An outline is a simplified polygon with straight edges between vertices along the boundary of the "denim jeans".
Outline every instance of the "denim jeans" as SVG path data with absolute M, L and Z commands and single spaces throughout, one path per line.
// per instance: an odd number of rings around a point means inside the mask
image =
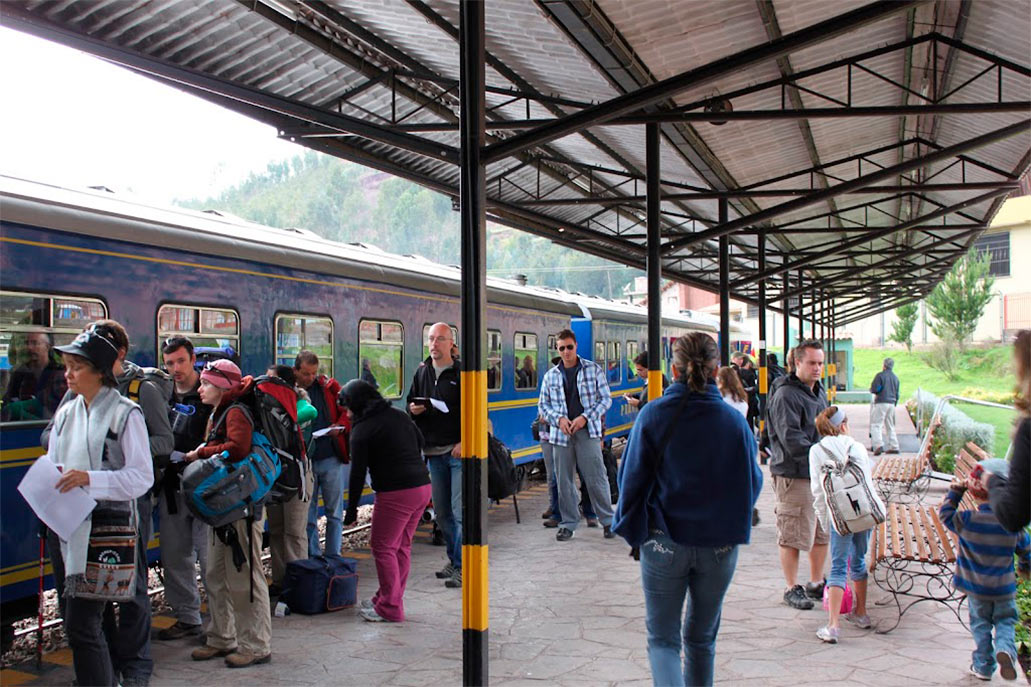
M 982 600 L 968 596 L 970 629 L 975 641 L 975 650 L 972 654 L 973 669 L 984 675 L 991 675 L 996 669 L 996 652 L 1008 653 L 1019 670 L 1015 641 L 1015 627 L 1018 620 L 1018 613 L 1014 597 L 992 601 Z M 993 626 L 995 631 L 994 646 L 992 634 Z
M 868 575 L 865 561 L 869 540 L 870 530 L 844 535 L 838 534 L 834 529 L 830 527 L 830 549 L 831 563 L 826 585 L 844 589 L 846 585 L 846 579 L 857 580 L 865 580 Z
M 326 529 L 325 552 L 339 555 L 342 541 L 343 466 L 335 456 L 323 459 L 312 462 L 312 469 L 315 479 L 309 511 L 307 528 L 309 557 L 319 556 L 322 552 L 319 543 L 317 522 L 318 514 L 318 496 L 321 491 L 325 514 L 327 519 Z
M 737 546 L 718 547 L 694 547 L 677 544 L 667 535 L 655 532 L 640 549 L 642 583 L 645 597 L 649 660 L 654 684 L 658 686 L 711 685 L 713 681 L 715 645 L 721 617 L 722 600 L 734 574 L 738 552 Z M 682 623 L 681 616 L 686 598 L 687 604 Z M 684 650 L 683 663 L 680 658 L 682 645 Z
M 432 498 L 436 521 L 444 536 L 448 557 L 453 566 L 460 569 L 462 564 L 462 471 L 461 460 L 448 454 L 427 457 L 432 487 Z
M 558 489 L 555 471 L 554 452 L 554 446 L 547 442 L 542 442 L 542 451 L 548 476 L 549 496 L 549 506 L 553 514 L 552 518 L 561 523 L 562 518 L 559 506 Z M 591 504 L 591 500 L 586 488 L 586 484 L 582 472 L 578 468 L 577 472 L 580 476 L 580 489 L 581 497 L 580 506 L 585 517 L 592 518 L 597 516 Z
M 600 439 L 589 437 L 587 430 L 583 429 L 569 437 L 567 446 L 554 446 L 554 456 L 560 508 L 562 516 L 560 526 L 575 532 L 580 522 L 580 506 L 574 477 L 579 469 L 580 478 L 590 497 L 592 508 L 603 525 L 607 526 L 611 524 L 613 513 L 607 476 L 602 456 Z M 585 516 L 592 517 L 589 513 L 585 512 Z

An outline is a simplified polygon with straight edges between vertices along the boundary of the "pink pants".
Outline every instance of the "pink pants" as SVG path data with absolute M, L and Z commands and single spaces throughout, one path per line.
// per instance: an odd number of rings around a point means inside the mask
M 431 484 L 414 488 L 376 493 L 372 521 L 370 543 L 377 570 L 379 588 L 372 599 L 375 610 L 384 619 L 395 622 L 404 621 L 403 597 L 410 569 L 411 551 L 413 535 L 431 496 Z

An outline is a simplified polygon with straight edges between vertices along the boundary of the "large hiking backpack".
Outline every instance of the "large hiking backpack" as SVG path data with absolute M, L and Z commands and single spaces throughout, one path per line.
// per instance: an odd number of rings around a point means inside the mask
M 126 396 L 135 403 L 140 404 L 142 383 L 147 382 L 151 383 L 161 394 L 163 401 L 163 407 L 168 408 L 174 392 L 174 380 L 166 371 L 153 367 L 138 367 L 139 373 L 130 381 L 126 390 Z M 152 456 L 154 487 L 163 483 L 164 475 L 170 464 L 170 455 L 164 455 Z
M 263 433 L 279 456 L 282 469 L 279 477 L 272 489 L 268 499 L 269 503 L 284 503 L 296 497 L 306 501 L 309 496 L 305 489 L 308 466 L 303 435 L 297 421 L 297 396 L 293 387 L 282 379 L 272 376 L 260 376 L 254 380 L 252 391 L 240 400 L 249 404 L 255 424 L 255 430 Z
M 516 470 L 510 451 L 503 443 L 492 434 L 488 434 L 488 475 L 487 494 L 489 499 L 497 501 L 512 495 L 517 491 L 518 481 Z
M 239 462 L 231 462 L 225 452 L 207 459 L 195 461 L 186 466 L 182 476 L 184 500 L 192 513 L 199 519 L 216 528 L 253 515 L 255 508 L 266 500 L 281 471 L 279 454 L 261 432 L 255 431 L 252 435 L 252 452 Z M 241 409 L 250 414 L 249 409 L 241 405 Z M 220 421 L 224 423 L 225 413 Z
M 833 466 L 825 464 L 822 469 L 821 479 L 834 530 L 841 535 L 868 530 L 877 524 L 884 522 L 885 516 L 883 505 L 869 487 L 861 468 L 850 460 L 842 461 L 823 445 L 819 446 L 833 462 Z

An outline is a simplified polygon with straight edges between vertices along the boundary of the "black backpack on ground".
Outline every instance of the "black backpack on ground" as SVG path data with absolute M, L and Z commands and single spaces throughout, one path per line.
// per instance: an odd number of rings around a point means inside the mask
M 610 491 L 611 503 L 615 506 L 619 497 L 618 472 L 618 464 L 617 459 L 611 445 L 603 447 L 602 454 L 607 476 Z
M 518 480 L 515 466 L 509 449 L 498 439 L 492 434 L 488 434 L 488 475 L 487 494 L 489 499 L 496 501 L 509 497 L 516 493 L 518 485 Z

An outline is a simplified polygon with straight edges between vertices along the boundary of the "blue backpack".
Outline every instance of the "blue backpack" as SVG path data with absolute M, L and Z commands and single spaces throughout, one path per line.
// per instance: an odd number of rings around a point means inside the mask
M 183 472 L 182 483 L 184 498 L 187 506 L 196 517 L 215 528 L 252 515 L 255 507 L 266 500 L 282 469 L 278 453 L 266 436 L 255 430 L 252 435 L 252 452 L 240 462 L 230 461 L 226 452 L 210 458 L 190 463 Z M 246 406 L 233 404 L 245 412 L 251 417 L 250 410 Z M 224 422 L 228 409 L 219 421 Z

